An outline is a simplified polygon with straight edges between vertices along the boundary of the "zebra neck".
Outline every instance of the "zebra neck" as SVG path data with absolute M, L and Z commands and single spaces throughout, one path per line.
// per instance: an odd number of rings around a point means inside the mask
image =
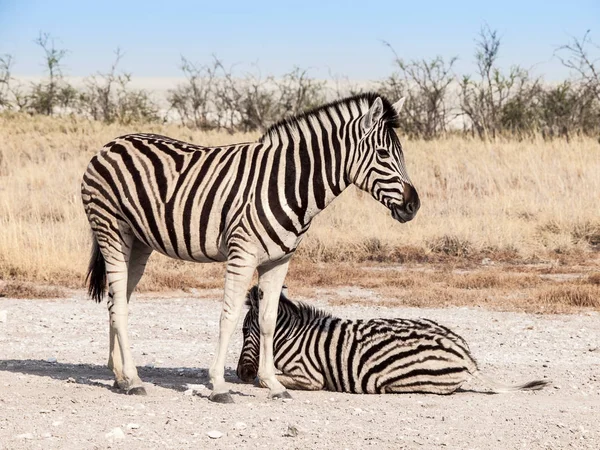
M 339 130 L 332 124 L 318 126 L 312 121 L 304 120 L 274 129 L 263 142 L 264 148 L 273 152 L 273 165 L 277 172 L 277 180 L 279 196 L 285 196 L 285 201 L 298 218 L 302 225 L 307 227 L 312 219 L 342 193 L 350 183 L 347 174 L 348 161 L 352 160 L 352 140 L 345 135 L 350 131 L 343 129 Z

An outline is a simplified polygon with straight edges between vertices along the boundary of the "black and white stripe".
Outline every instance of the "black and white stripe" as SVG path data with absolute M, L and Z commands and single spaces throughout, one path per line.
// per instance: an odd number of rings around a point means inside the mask
M 549 381 L 540 380 L 513 386 L 499 384 L 481 374 L 466 342 L 451 330 L 430 320 L 389 319 L 349 320 L 341 319 L 302 303 L 290 301 L 282 291 L 280 300 L 274 340 L 274 365 L 283 373 L 277 377 L 283 385 L 290 389 L 317 390 L 325 389 L 340 392 L 374 394 L 417 392 L 441 394 L 449 394 L 455 391 L 469 378 L 475 377 L 496 392 L 543 388 Z M 258 341 L 259 337 L 258 314 L 261 292 L 256 286 L 248 292 L 247 303 L 250 307 L 245 318 L 243 328 L 244 341 L 238 364 L 237 375 L 244 381 L 252 381 L 256 376 L 258 365 Z
M 412 220 L 420 206 L 419 198 L 406 172 L 402 148 L 393 128 L 398 125 L 397 113 L 403 101 L 393 104 L 374 94 L 364 94 L 332 103 L 274 125 L 256 142 L 217 147 L 204 147 L 153 134 L 133 134 L 120 137 L 107 144 L 91 161 L 83 177 L 82 192 L 84 207 L 94 235 L 94 248 L 89 271 L 89 291 L 93 298 L 100 302 L 108 278 L 111 348 L 109 362 L 120 388 L 144 393 L 128 345 L 127 330 L 128 300 L 143 273 L 148 258 L 154 250 L 177 259 L 201 262 L 227 261 L 224 303 L 220 326 L 219 346 L 210 372 L 216 401 L 230 401 L 223 377 L 226 351 L 254 271 L 258 268 L 260 285 L 265 293 L 262 350 L 265 357 L 259 372 L 274 395 L 283 393 L 283 387 L 275 380 L 272 359 L 272 338 L 279 295 L 290 259 L 309 227 L 312 219 L 351 183 L 366 191 L 390 210 L 393 217 L 401 222 Z

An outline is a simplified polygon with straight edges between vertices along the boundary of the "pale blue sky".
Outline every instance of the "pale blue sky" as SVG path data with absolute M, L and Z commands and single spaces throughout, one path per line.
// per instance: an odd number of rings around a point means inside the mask
M 0 0 L 0 54 L 8 53 L 16 57 L 14 71 L 18 76 L 42 74 L 41 51 L 32 42 L 41 30 L 52 33 L 58 46 L 70 50 L 65 62 L 67 75 L 84 76 L 109 67 L 115 48 L 120 47 L 126 52 L 121 68 L 132 72 L 135 77 L 179 77 L 178 65 L 181 54 L 198 63 L 209 62 L 214 52 L 228 64 L 248 65 L 257 62 L 263 73 L 281 75 L 296 65 L 310 69 L 313 76 L 327 79 L 329 71 L 355 80 L 378 79 L 391 73 L 393 56 L 380 40 L 389 41 L 400 56 L 406 59 L 459 56 L 456 73 L 473 71 L 474 40 L 481 26 L 486 23 L 499 31 L 503 39 L 500 62 L 505 68 L 514 63 L 535 68 L 535 73 L 551 80 L 561 79 L 566 73 L 552 56 L 555 48 L 568 41 L 571 35 L 581 36 L 588 29 L 592 29 L 592 38 L 600 43 L 600 0 L 542 1 L 511 0 L 495 1 L 368 1 L 352 2 L 303 0 L 299 1 L 149 1 L 68 1 Z

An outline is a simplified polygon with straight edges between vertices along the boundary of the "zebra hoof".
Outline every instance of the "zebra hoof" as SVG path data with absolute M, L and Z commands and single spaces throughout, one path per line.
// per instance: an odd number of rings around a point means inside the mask
M 286 390 L 285 390 L 280 393 L 274 394 L 270 396 L 270 398 L 275 400 L 280 399 L 291 399 L 293 398 L 290 393 Z
M 143 386 L 138 386 L 140 387 L 134 387 L 126 391 L 127 395 L 136 395 L 145 396 L 148 394 Z
M 216 403 L 226 404 L 230 404 L 234 403 L 234 401 L 229 392 L 223 393 L 214 393 L 214 392 L 209 396 L 209 400 Z

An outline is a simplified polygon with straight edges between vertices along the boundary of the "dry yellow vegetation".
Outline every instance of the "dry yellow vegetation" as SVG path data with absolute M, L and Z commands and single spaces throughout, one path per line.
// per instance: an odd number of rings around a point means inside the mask
M 583 273 L 597 271 L 597 251 L 600 246 L 600 144 L 592 139 L 509 141 L 486 142 L 455 137 L 436 141 L 404 141 L 405 154 L 409 172 L 422 199 L 422 207 L 415 220 L 406 224 L 396 223 L 385 208 L 365 194 L 351 187 L 316 219 L 298 251 L 290 273 L 290 284 L 314 283 L 317 276 L 333 276 L 338 269 L 358 262 L 369 267 L 377 263 L 406 264 L 428 263 L 433 267 L 481 262 L 485 257 L 496 263 L 546 263 L 546 267 L 567 264 L 583 266 Z M 102 145 L 118 135 L 141 131 L 163 134 L 204 145 L 216 145 L 256 139 L 256 135 L 199 132 L 171 124 L 128 127 L 91 122 L 75 118 L 60 119 L 4 114 L 0 118 L 0 279 L 15 282 L 30 281 L 66 287 L 82 287 L 90 249 L 90 233 L 81 203 L 79 189 L 81 177 L 89 160 Z M 143 290 L 220 287 L 223 273 L 221 265 L 200 265 L 171 260 L 157 255 L 153 257 L 141 286 Z M 468 291 L 473 284 L 490 289 L 507 280 L 498 274 L 484 276 L 450 280 L 442 286 Z M 597 283 L 578 288 L 577 302 L 589 305 L 598 289 Z M 562 292 L 556 290 L 539 293 L 540 301 L 552 303 Z M 371 270 L 344 282 L 367 280 L 378 276 Z M 527 276 L 520 282 L 529 283 Z

